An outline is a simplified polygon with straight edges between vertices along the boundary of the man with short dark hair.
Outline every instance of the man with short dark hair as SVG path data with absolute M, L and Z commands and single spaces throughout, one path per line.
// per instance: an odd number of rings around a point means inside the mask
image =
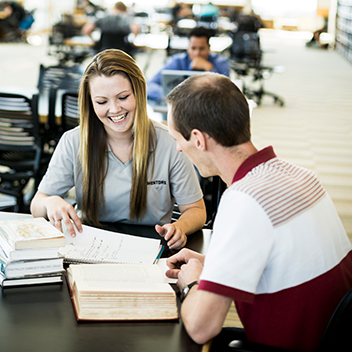
M 168 276 L 177 278 L 182 300 L 181 315 L 187 331 L 196 342 L 202 344 L 219 334 L 231 304 L 234 301 L 248 341 L 295 351 L 315 351 L 331 316 L 341 298 L 352 288 L 352 247 L 330 197 L 312 172 L 278 158 L 271 146 L 258 151 L 251 141 L 248 105 L 246 99 L 236 86 L 225 76 L 212 73 L 204 73 L 189 78 L 172 90 L 167 97 L 169 134 L 176 140 L 178 150 L 184 152 L 197 167 L 203 177 L 219 175 L 228 186 L 221 199 L 214 225 L 212 237 L 206 256 L 184 249 L 168 259 Z
M 162 81 L 162 70 L 185 70 L 206 71 L 219 73 L 229 77 L 230 73 L 230 67 L 227 58 L 219 54 L 211 53 L 209 44 L 210 32 L 206 28 L 200 27 L 196 27 L 190 32 L 187 52 L 176 54 L 170 57 L 162 68 L 147 84 L 147 93 L 148 99 L 159 100 L 163 98 Z

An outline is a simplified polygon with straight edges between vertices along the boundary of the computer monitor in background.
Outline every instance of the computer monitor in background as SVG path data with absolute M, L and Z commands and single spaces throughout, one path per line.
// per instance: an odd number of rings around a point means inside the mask
M 191 76 L 203 73 L 206 71 L 176 70 L 163 70 L 162 73 L 162 78 L 163 98 L 165 99 L 168 93 L 175 87 L 180 83 L 190 76 Z M 243 86 L 243 82 L 240 80 L 233 80 L 233 84 L 234 82 L 241 91 L 242 91 Z
M 204 73 L 204 71 L 179 70 L 163 70 L 162 73 L 162 82 L 163 94 L 163 98 L 166 98 L 167 94 L 175 87 L 180 83 L 190 76 L 196 75 L 202 73 Z
M 183 81 L 190 76 L 196 75 L 206 72 L 204 71 L 180 70 L 162 70 L 162 80 L 163 98 L 156 104 L 152 106 L 153 113 L 154 115 L 153 119 L 158 120 L 158 117 L 156 117 L 155 113 L 162 114 L 161 121 L 166 121 L 167 108 L 165 99 L 168 93 L 175 87 Z M 241 80 L 232 80 L 242 92 L 243 84 Z M 250 105 L 250 111 L 252 111 L 253 106 Z

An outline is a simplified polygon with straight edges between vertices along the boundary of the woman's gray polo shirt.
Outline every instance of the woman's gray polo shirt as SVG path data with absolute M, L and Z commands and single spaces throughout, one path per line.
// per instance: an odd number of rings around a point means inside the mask
M 147 225 L 164 224 L 170 222 L 174 204 L 184 205 L 196 202 L 202 198 L 202 192 L 193 165 L 185 155 L 177 151 L 175 142 L 168 132 L 167 127 L 157 122 L 153 122 L 156 130 L 157 142 L 155 150 L 150 151 L 155 154 L 155 161 L 154 172 L 151 177 L 151 166 L 149 170 L 147 208 L 146 215 L 137 223 Z M 80 133 L 79 127 L 65 133 L 60 140 L 51 160 L 47 171 L 38 188 L 40 192 L 50 195 L 56 195 L 64 197 L 71 188 L 75 186 L 77 206 L 80 210 L 82 194 L 82 180 L 78 165 L 78 156 Z M 99 218 L 100 222 L 121 222 L 132 223 L 129 219 L 129 211 L 132 168 L 132 159 L 124 164 L 115 156 L 109 148 L 109 167 L 105 183 L 105 211 L 100 210 Z

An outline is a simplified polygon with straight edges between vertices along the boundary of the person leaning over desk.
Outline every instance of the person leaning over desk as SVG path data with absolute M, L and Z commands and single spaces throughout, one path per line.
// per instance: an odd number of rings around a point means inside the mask
M 209 73 L 204 73 L 187 79 L 167 95 L 169 132 L 176 141 L 177 147 L 195 163 L 203 177 L 219 175 L 229 186 L 222 196 L 213 228 L 212 238 L 206 256 L 184 249 L 168 259 L 168 276 L 178 278 L 177 284 L 182 292 L 181 316 L 189 334 L 197 343 L 204 343 L 219 334 L 232 301 L 234 301 L 247 338 L 251 342 L 298 351 L 312 351 L 316 349 L 331 315 L 339 302 L 352 286 L 352 256 L 351 245 L 330 197 L 312 172 L 278 158 L 271 146 L 258 151 L 251 141 L 249 112 L 246 99 L 236 86 L 225 76 Z
M 185 70 L 208 71 L 219 73 L 229 77 L 230 73 L 230 67 L 227 58 L 219 54 L 211 53 L 209 44 L 210 32 L 206 28 L 198 27 L 192 30 L 189 35 L 189 42 L 187 52 L 176 54 L 170 57 L 159 71 L 151 80 L 147 82 L 147 98 L 153 100 L 159 100 L 163 98 L 162 79 L 162 70 Z
M 116 34 L 127 36 L 131 33 L 138 34 L 139 30 L 139 25 L 133 22 L 133 18 L 127 13 L 127 6 L 123 2 L 119 1 L 114 4 L 114 5 L 109 14 L 103 17 L 97 18 L 94 22 L 89 21 L 84 25 L 82 29 L 82 33 L 89 36 L 92 36 L 93 31 L 99 28 L 102 36 L 105 33 Z M 99 51 L 110 48 L 113 43 L 109 43 L 109 47 L 107 47 L 108 43 L 100 43 Z M 125 46 L 129 48 L 129 43 L 126 43 Z
M 176 249 L 183 247 L 187 240 L 186 236 L 202 228 L 205 222 L 206 214 L 200 186 L 192 164 L 184 155 L 177 153 L 174 140 L 170 137 L 165 126 L 148 119 L 146 107 L 146 84 L 143 74 L 132 57 L 118 49 L 108 49 L 96 55 L 83 74 L 79 92 L 80 116 L 80 126 L 65 133 L 59 141 L 46 173 L 31 204 L 31 212 L 35 217 L 44 216 L 56 227 L 62 231 L 62 220 L 71 235 L 76 236 L 70 220 L 74 222 L 78 230 L 82 230 L 81 221 L 73 207 L 62 198 L 75 185 L 77 206 L 80 211 L 83 223 L 94 226 L 99 226 L 104 222 L 110 223 L 117 222 L 150 225 L 161 224 L 156 226 L 156 231 L 167 240 L 169 248 Z M 175 200 L 182 214 L 177 222 L 170 223 Z

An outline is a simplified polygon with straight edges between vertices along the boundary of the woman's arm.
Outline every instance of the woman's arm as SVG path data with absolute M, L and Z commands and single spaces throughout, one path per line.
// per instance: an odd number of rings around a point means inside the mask
M 32 215 L 35 217 L 44 217 L 48 219 L 52 224 L 62 232 L 62 222 L 64 222 L 66 226 L 68 231 L 73 238 L 76 234 L 73 226 L 71 220 L 72 220 L 76 227 L 79 232 L 82 232 L 82 223 L 72 205 L 60 197 L 58 196 L 50 196 L 39 191 L 38 190 L 32 201 L 30 206 Z
M 173 223 L 162 225 L 164 226 L 156 225 L 155 229 L 161 236 L 165 238 L 170 249 L 178 249 L 184 247 L 187 241 L 187 235 L 191 234 L 202 228 L 204 226 L 206 219 L 206 211 L 204 201 L 203 199 L 190 204 L 184 205 L 178 205 L 181 212 L 181 215 L 177 221 Z

